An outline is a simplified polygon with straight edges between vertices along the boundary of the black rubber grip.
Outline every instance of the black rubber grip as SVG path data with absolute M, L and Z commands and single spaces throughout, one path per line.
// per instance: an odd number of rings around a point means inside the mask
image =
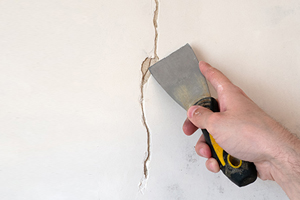
M 218 161 L 220 168 L 225 175 L 234 183 L 240 187 L 245 186 L 249 184 L 254 182 L 257 178 L 257 171 L 254 163 L 238 159 L 230 155 L 220 147 L 206 129 L 202 129 L 206 142 L 209 146 L 211 150 L 212 156 L 214 158 Z M 218 103 L 213 97 L 207 97 L 209 98 L 204 98 L 198 101 L 195 105 L 199 105 L 208 108 L 214 112 L 220 112 L 219 108 Z

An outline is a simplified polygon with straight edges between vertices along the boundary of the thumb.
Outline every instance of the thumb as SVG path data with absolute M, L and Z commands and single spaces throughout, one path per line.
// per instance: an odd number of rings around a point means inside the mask
M 200 106 L 193 106 L 189 108 L 187 114 L 188 119 L 196 126 L 199 128 L 204 129 L 206 129 L 208 124 L 207 123 L 209 117 L 213 114 L 215 114 L 212 111 L 207 108 Z

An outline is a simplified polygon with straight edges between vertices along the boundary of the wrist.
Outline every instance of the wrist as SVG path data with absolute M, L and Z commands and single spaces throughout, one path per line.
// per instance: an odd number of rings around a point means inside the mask
M 300 141 L 298 137 L 292 134 L 286 130 L 283 130 L 281 134 L 282 136 L 280 141 L 276 144 L 275 148 L 277 149 L 272 156 L 271 162 L 271 168 L 270 173 L 273 178 L 281 187 L 286 193 L 290 199 L 293 199 L 300 196 Z

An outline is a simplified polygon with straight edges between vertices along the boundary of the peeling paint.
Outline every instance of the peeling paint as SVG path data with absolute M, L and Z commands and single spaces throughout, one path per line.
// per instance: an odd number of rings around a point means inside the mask
M 146 130 L 147 138 L 147 148 L 145 154 L 144 164 L 143 167 L 144 167 L 143 172 L 144 172 L 143 177 L 139 184 L 139 192 L 144 192 L 141 190 L 145 189 L 147 179 L 148 179 L 149 172 L 148 168 L 148 164 L 150 160 L 151 151 L 150 146 L 150 140 L 151 136 L 148 125 L 147 124 L 145 115 L 144 96 L 144 87 L 148 80 L 150 76 L 150 74 L 149 67 L 154 64 L 159 60 L 157 53 L 158 29 L 157 31 L 158 24 L 159 4 L 158 0 L 155 0 L 155 7 L 153 19 L 153 24 L 155 32 L 154 41 L 154 53 L 153 57 L 148 57 L 142 62 L 141 67 L 142 76 L 140 86 L 140 90 L 141 94 L 140 98 L 140 102 L 142 117 L 142 122 Z

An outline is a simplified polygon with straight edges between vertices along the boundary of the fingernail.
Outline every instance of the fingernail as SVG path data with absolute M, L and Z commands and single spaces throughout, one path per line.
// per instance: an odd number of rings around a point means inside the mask
M 191 108 L 190 108 L 188 113 L 188 117 L 191 118 L 195 115 L 199 115 L 200 114 L 199 107 L 200 106 L 195 106 Z

